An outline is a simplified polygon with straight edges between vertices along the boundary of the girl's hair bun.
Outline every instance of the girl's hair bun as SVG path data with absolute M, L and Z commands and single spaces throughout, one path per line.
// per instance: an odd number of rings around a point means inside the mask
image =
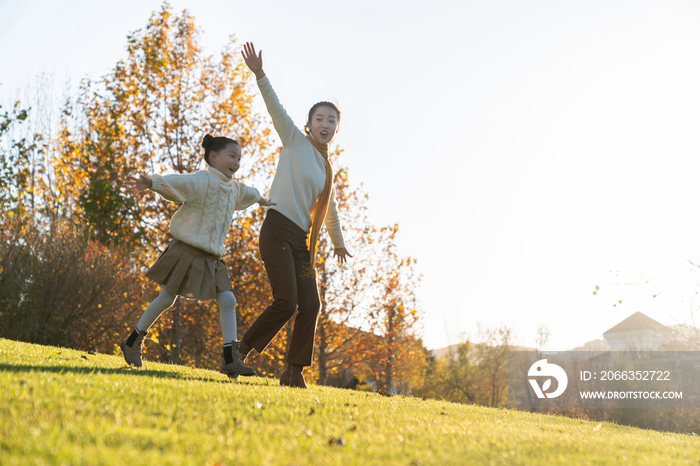
M 229 144 L 234 144 L 240 147 L 240 144 L 235 140 L 222 136 L 218 137 L 214 137 L 210 134 L 206 134 L 203 139 L 201 144 L 205 151 L 204 158 L 208 165 L 210 163 L 209 158 L 211 151 L 218 152 L 225 148 Z
M 206 150 L 208 150 L 214 140 L 214 137 L 209 134 L 208 134 L 204 136 L 202 143 L 202 147 Z

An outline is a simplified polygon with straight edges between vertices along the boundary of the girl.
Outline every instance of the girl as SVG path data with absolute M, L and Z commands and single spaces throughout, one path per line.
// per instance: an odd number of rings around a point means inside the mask
M 304 135 L 295 125 L 279 101 L 262 67 L 262 50 L 257 56 L 252 43 L 245 43 L 242 55 L 247 65 L 254 74 L 275 128 L 279 135 L 283 146 L 269 196 L 279 204 L 268 210 L 261 229 L 259 247 L 273 292 L 274 302 L 261 314 L 244 335 L 240 349 L 243 361 L 252 348 L 261 353 L 298 308 L 286 359 L 287 365 L 280 378 L 280 385 L 307 388 L 302 373 L 304 366 L 311 365 L 315 332 L 320 303 L 315 274 L 316 245 L 321 225 L 324 221 L 335 248 L 334 253 L 342 264 L 351 256 L 345 247 L 339 221 L 334 189 L 332 185 L 333 176 L 332 167 L 328 158 L 328 147 L 338 130 L 340 111 L 331 102 L 319 102 L 310 109 Z
M 216 299 L 220 309 L 220 320 L 224 341 L 224 357 L 220 371 L 232 377 L 254 375 L 254 370 L 243 363 L 237 340 L 236 301 L 226 265 L 220 258 L 225 252 L 224 241 L 232 222 L 233 210 L 242 210 L 258 202 L 262 206 L 271 206 L 276 204 L 262 197 L 257 189 L 232 181 L 233 174 L 240 168 L 241 148 L 237 141 L 224 137 L 214 137 L 207 135 L 203 138 L 204 158 L 208 165 L 205 169 L 192 174 L 179 175 L 127 177 L 126 187 L 135 194 L 148 188 L 170 201 L 182 204 L 170 221 L 170 231 L 175 238 L 145 275 L 164 287 L 161 293 L 147 308 L 130 336 L 120 344 L 127 363 L 141 368 L 143 340 L 149 329 L 164 310 L 172 306 L 178 295 L 193 299 Z

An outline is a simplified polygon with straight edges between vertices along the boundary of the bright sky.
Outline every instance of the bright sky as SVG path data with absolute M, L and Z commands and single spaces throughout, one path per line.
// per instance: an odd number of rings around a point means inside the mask
M 697 307 L 698 269 L 686 261 L 700 262 L 700 3 L 694 0 L 480 1 L 451 0 L 255 1 L 172 0 L 174 10 L 190 9 L 204 33 L 202 41 L 208 52 L 217 53 L 231 33 L 262 48 L 266 71 L 289 112 L 300 126 L 311 103 L 336 98 L 344 115 L 337 143 L 346 150 L 343 155 L 353 183 L 362 183 L 370 196 L 369 220 L 378 225 L 399 222 L 401 251 L 416 258 L 424 280 L 419 295 L 425 313 L 424 338 L 429 349 L 456 342 L 461 334 L 475 335 L 477 323 L 490 327 L 505 323 L 516 329 L 518 344 L 533 346 L 537 323 L 544 322 L 553 332 L 547 350 L 565 350 L 603 336 L 603 332 L 638 310 L 666 325 L 687 321 Z M 151 12 L 160 8 L 160 1 L 0 0 L 0 94 L 6 96 L 42 70 L 76 82 L 83 76 L 99 77 L 125 56 L 126 34 L 145 25 Z

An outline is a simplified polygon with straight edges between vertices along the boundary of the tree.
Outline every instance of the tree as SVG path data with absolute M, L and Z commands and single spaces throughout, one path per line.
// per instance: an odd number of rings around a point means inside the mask
M 401 392 L 410 394 L 411 390 L 410 380 L 420 376 L 424 370 L 425 356 L 422 347 L 415 335 L 420 316 L 415 294 L 421 278 L 415 269 L 416 260 L 410 257 L 399 257 L 395 240 L 399 230 L 398 225 L 377 229 L 372 232 L 379 237 L 375 243 L 378 249 L 372 252 L 373 264 L 369 269 L 375 288 L 370 317 L 373 331 L 379 335 L 379 342 L 371 348 L 373 362 L 371 366 L 374 378 L 378 385 L 391 393 Z
M 474 342 L 466 339 L 451 348 L 446 357 L 439 359 L 430 358 L 428 370 L 422 386 L 416 390 L 416 394 L 427 397 L 497 407 L 507 404 L 508 384 L 508 352 L 512 349 L 513 329 L 504 324 L 494 328 L 479 326 Z
M 474 355 L 479 367 L 476 377 L 477 383 L 476 390 L 477 396 L 476 401 L 480 404 L 495 407 L 503 406 L 507 403 L 508 375 L 508 353 L 512 348 L 513 330 L 506 323 L 494 328 L 479 327 L 479 343 L 474 346 Z
M 37 135 L 28 135 L 18 136 L 14 134 L 18 126 L 22 125 L 28 117 L 28 109 L 22 107 L 18 100 L 10 111 L 4 110 L 0 105 L 0 211 L 14 211 L 18 213 L 27 208 L 26 199 L 31 196 L 32 188 L 32 171 L 31 155 L 36 146 L 36 140 L 41 136 Z
M 475 359 L 473 345 L 468 339 L 450 348 L 446 357 L 441 359 L 436 359 L 431 356 L 429 360 L 429 365 L 423 386 L 417 391 L 421 396 L 440 399 L 442 398 L 461 403 L 473 403 L 476 398 L 475 387 L 478 367 Z
M 66 175 L 62 186 L 70 199 L 76 203 L 74 211 L 80 213 L 99 239 L 131 242 L 142 240 L 142 244 L 158 249 L 167 241 L 167 225 L 177 206 L 157 199 L 155 193 L 147 193 L 136 202 L 121 192 L 121 181 L 126 175 L 138 173 L 188 173 L 202 166 L 201 140 L 206 133 L 230 135 L 239 140 L 244 149 L 244 157 L 256 154 L 251 174 L 262 173 L 262 181 L 267 181 L 273 152 L 267 151 L 269 130 L 258 132 L 265 122 L 253 112 L 249 78 L 236 54 L 234 38 L 222 51 L 219 60 L 204 55 L 198 42 L 200 34 L 187 10 L 175 18 L 166 3 L 159 12 L 153 14 L 146 28 L 128 35 L 127 58 L 118 62 L 113 71 L 97 81 L 83 80 L 75 109 L 82 115 L 81 124 L 72 129 L 65 124 L 62 145 L 66 150 L 60 164 Z
M 244 182 L 262 187 L 270 180 L 276 151 L 271 147 L 269 123 L 252 110 L 251 79 L 238 57 L 234 38 L 225 46 L 217 59 L 204 55 L 198 41 L 200 32 L 195 26 L 193 17 L 186 11 L 175 17 L 166 3 L 160 11 L 154 13 L 145 29 L 136 31 L 127 37 L 127 58 L 118 62 L 112 71 L 99 80 L 82 80 L 78 99 L 67 103 L 58 142 L 62 156 L 55 165 L 62 204 L 62 213 L 88 226 L 93 237 L 104 243 L 130 245 L 142 265 L 150 264 L 169 241 L 168 223 L 178 206 L 162 200 L 150 191 L 136 200 L 122 192 L 121 181 L 131 173 L 188 173 L 202 166 L 201 138 L 207 133 L 232 136 L 242 144 L 244 161 L 242 169 Z M 177 362 L 192 362 L 190 356 L 182 352 L 182 344 L 190 344 L 197 348 L 194 359 L 202 363 L 203 346 L 209 347 L 215 331 L 208 328 L 200 332 L 203 325 L 218 328 L 218 322 L 197 302 L 180 300 L 171 312 L 172 319 L 159 321 L 154 328 L 153 341 L 158 343 L 157 356 Z M 257 274 L 261 269 L 254 264 L 254 273 L 241 270 L 241 262 L 256 255 L 256 222 L 261 217 L 259 212 L 251 210 L 239 214 L 234 223 L 236 234 L 230 235 L 225 258 L 238 285 L 246 287 L 239 279 Z M 238 311 L 253 311 L 248 302 L 243 302 Z M 245 323 L 249 320 L 244 314 L 240 320 Z

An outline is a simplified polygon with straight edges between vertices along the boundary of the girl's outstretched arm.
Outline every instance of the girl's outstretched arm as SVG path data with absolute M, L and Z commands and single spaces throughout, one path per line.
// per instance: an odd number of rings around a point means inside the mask
M 129 175 L 124 183 L 127 188 L 127 191 L 131 192 L 132 194 L 136 194 L 140 192 L 150 188 L 153 184 L 151 178 L 144 175 L 140 175 L 140 177 L 136 178 Z
M 256 203 L 263 207 L 276 205 L 276 203 L 263 197 L 256 188 L 250 187 L 240 183 L 235 183 L 238 187 L 235 210 L 243 210 L 251 206 Z
M 262 58 L 262 49 L 256 56 L 254 45 L 250 42 L 246 42 L 241 53 L 243 57 L 246 64 L 249 68 L 255 75 L 257 80 L 262 79 L 265 75 L 262 65 L 263 65 Z
M 157 193 L 167 200 L 177 203 L 182 203 L 196 195 L 197 174 L 172 174 L 164 176 L 156 175 L 149 176 L 141 175 L 137 178 L 128 175 L 124 184 L 130 193 L 135 194 L 148 189 Z

